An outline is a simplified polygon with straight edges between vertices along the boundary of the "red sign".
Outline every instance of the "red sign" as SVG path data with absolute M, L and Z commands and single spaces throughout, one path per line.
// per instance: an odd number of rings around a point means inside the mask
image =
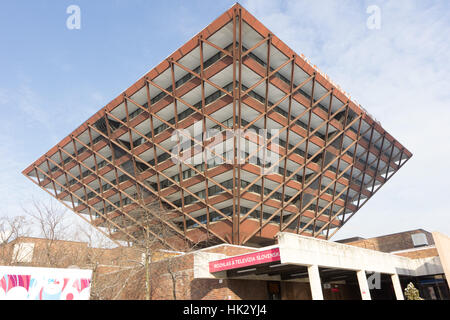
M 209 271 L 212 273 L 227 270 L 239 268 L 267 263 L 271 262 L 280 261 L 280 253 L 279 248 L 272 248 L 274 249 L 265 250 L 243 255 L 236 256 L 228 258 L 215 261 L 209 262 Z

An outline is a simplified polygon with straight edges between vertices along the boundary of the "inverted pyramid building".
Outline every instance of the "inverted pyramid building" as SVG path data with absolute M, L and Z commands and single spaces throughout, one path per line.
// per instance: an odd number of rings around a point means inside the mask
M 187 244 L 208 245 L 219 243 L 262 246 L 272 243 L 276 234 L 281 231 L 325 239 L 331 238 L 413 155 L 326 76 L 293 51 L 240 5 L 236 4 L 94 115 L 23 171 L 24 175 L 116 242 L 138 243 L 144 239 L 155 240 L 172 249 L 178 249 Z

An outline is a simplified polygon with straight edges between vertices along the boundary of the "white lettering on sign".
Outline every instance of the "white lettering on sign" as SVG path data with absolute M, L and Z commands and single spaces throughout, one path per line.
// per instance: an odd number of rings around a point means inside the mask
M 245 255 L 224 259 L 217 261 L 210 262 L 210 272 L 216 272 L 230 269 L 243 267 L 258 264 L 276 261 L 280 261 L 280 252 L 278 248 L 252 253 Z

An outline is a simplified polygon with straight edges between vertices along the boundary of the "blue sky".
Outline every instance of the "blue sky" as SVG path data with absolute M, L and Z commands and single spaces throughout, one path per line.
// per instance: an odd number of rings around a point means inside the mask
M 418 228 L 450 234 L 450 210 L 446 202 L 450 195 L 448 184 L 450 176 L 446 159 L 450 159 L 449 141 L 450 105 L 450 4 L 447 0 L 439 1 L 299 1 L 247 0 L 240 3 L 298 53 L 303 53 L 379 120 L 387 131 L 413 152 L 414 156 L 336 235 L 335 239 L 359 235 L 366 237 Z M 49 1 L 3 1 L 0 5 L 0 38 L 2 42 L 0 53 L 0 107 L 4 120 L 0 129 L 0 215 L 20 215 L 32 198 L 47 198 L 45 193 L 21 175 L 21 171 L 110 101 L 230 7 L 234 1 Z M 81 30 L 69 30 L 66 26 L 66 8 L 73 3 L 81 8 Z M 380 7 L 381 27 L 378 31 L 367 28 L 366 22 L 369 15 L 365 10 L 372 5 Z

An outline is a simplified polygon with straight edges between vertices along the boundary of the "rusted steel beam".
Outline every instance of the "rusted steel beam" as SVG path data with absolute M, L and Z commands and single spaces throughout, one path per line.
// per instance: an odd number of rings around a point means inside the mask
M 148 187 L 136 178 L 129 174 L 124 170 L 119 167 L 115 169 L 121 170 L 124 174 L 128 176 L 132 179 L 142 187 L 154 194 L 157 194 L 153 189 Z M 180 212 L 181 214 L 186 215 L 186 213 L 177 206 L 170 201 L 164 197 L 161 198 L 170 205 L 176 210 Z M 188 193 L 195 198 L 206 205 L 205 201 L 187 189 L 183 189 Z M 159 173 L 174 184 L 179 186 L 181 188 L 180 184 L 162 172 Z M 112 140 L 109 142 L 113 143 L 124 151 L 129 154 L 128 150 L 124 147 L 118 143 Z M 196 222 L 200 226 L 207 230 L 206 226 L 202 223 L 190 215 L 189 218 Z M 90 126 L 96 132 L 108 139 L 108 138 L 105 134 L 98 130 L 94 127 Z M 228 219 L 229 218 L 220 211 L 212 206 L 209 207 L 214 210 Z M 228 242 L 216 233 L 209 230 L 223 242 Z M 148 163 L 147 164 L 151 169 L 156 170 L 156 168 Z M 134 156 L 140 161 L 144 162 L 146 161 L 137 156 Z M 104 160 L 108 161 L 106 158 Z
M 410 158 L 406 158 L 406 161 L 402 163 L 396 171 L 388 177 L 387 177 L 385 182 L 382 184 L 374 191 L 372 196 L 381 189 L 381 188 L 389 179 L 393 177 L 395 172 L 399 170 Z M 345 220 L 342 221 L 342 226 L 349 221 L 348 220 L 358 211 L 355 211 Z M 358 209 L 358 210 L 367 202 L 369 198 L 365 200 Z M 331 236 L 329 237 L 331 238 L 338 230 L 335 230 Z
M 82 182 L 82 175 L 80 175 L 80 180 L 69 172 L 67 172 L 72 178 L 76 180 L 80 183 L 84 185 L 85 197 L 86 200 L 84 201 L 87 207 L 91 208 L 95 208 L 93 206 L 89 205 L 89 198 L 87 192 L 87 187 L 92 192 L 98 196 L 99 196 L 99 193 L 92 187 Z M 124 207 L 121 205 L 121 207 L 117 207 L 114 203 L 106 198 L 105 199 L 109 204 L 110 205 L 114 207 L 125 215 L 138 225 L 139 225 L 143 228 L 147 228 L 145 226 L 122 210 L 120 210 Z M 93 172 L 93 170 L 83 163 L 81 162 L 79 163 L 80 167 L 80 171 L 81 169 L 81 165 L 86 168 L 89 170 L 87 171 Z M 60 167 L 60 165 L 55 161 L 48 157 L 49 161 L 53 162 L 56 166 Z M 114 185 L 114 184 L 105 178 L 106 181 L 111 184 Z M 120 193 L 120 188 L 116 185 L 115 186 L 119 191 Z M 135 199 L 134 201 L 139 205 L 139 204 Z M 72 194 L 76 196 L 76 192 Z M 64 149 L 63 152 L 67 152 Z M 133 200 L 132 196 L 130 199 Z M 56 180 L 55 181 L 59 184 Z
M 202 155 L 204 170 L 205 177 L 207 176 L 208 168 L 208 159 L 206 153 L 206 133 L 207 129 L 206 124 L 206 118 L 204 110 L 206 105 L 205 98 L 205 82 L 203 81 L 204 77 L 204 43 L 210 44 L 202 41 L 204 40 L 201 35 L 198 37 L 200 52 L 200 72 L 201 100 L 202 106 L 201 110 L 202 116 L 202 138 L 203 136 L 202 143 Z M 204 179 L 205 185 L 205 200 L 209 205 L 209 187 L 207 178 Z M 210 220 L 211 220 L 209 207 L 206 207 L 207 223 L 206 223 L 208 231 L 210 228 Z M 207 239 L 209 239 L 209 232 L 207 232 Z
M 360 119 L 362 115 L 360 115 L 351 122 L 345 130 L 340 132 L 334 137 L 322 148 L 318 151 L 303 164 L 292 173 L 288 179 L 289 180 L 299 171 L 306 165 L 317 155 L 321 152 L 328 146 L 337 138 L 340 136 L 353 125 L 353 123 Z M 303 189 L 294 194 L 286 203 L 285 207 L 295 199 L 303 190 Z M 279 208 L 274 212 L 270 218 L 265 221 L 264 225 L 271 221 L 278 212 L 285 208 Z M 280 187 L 276 187 L 271 193 L 269 193 L 264 201 L 267 201 L 270 197 Z M 299 211 L 287 224 L 288 226 L 300 213 Z M 253 233 L 242 242 L 244 243 L 249 240 L 255 233 Z M 337 160 L 335 159 L 327 165 L 326 169 L 334 163 Z M 305 188 L 315 180 L 311 178 L 311 182 L 305 184 L 303 188 Z M 247 215 L 251 213 L 254 208 L 248 212 Z M 346 149 L 348 150 L 352 145 L 352 144 Z
M 323 174 L 321 174 L 318 179 L 318 188 L 317 192 L 318 194 L 316 202 L 315 211 L 314 209 L 315 214 L 315 218 L 314 220 L 312 233 L 314 238 L 315 233 L 317 217 L 319 210 L 319 196 L 321 192 L 322 186 L 322 182 Z M 331 91 L 328 112 L 327 119 L 328 121 L 326 125 L 325 134 L 325 143 L 328 139 L 329 129 L 329 120 L 331 116 L 333 92 L 334 88 L 332 88 L 332 93 Z M 321 167 L 320 171 L 323 172 L 324 167 L 327 153 L 327 149 L 324 149 L 324 150 L 322 154 L 321 164 L 320 168 Z M 342 149 L 344 138 L 344 136 L 341 136 L 340 150 L 339 154 L 342 154 Z M 338 172 L 339 168 L 339 160 L 342 158 L 339 158 L 336 172 Z M 346 109 L 345 119 L 346 119 L 348 112 L 348 106 Z M 334 199 L 334 195 L 333 193 L 333 197 Z
M 65 202 L 58 199 L 59 202 L 70 210 L 71 210 L 86 222 L 90 224 L 92 224 L 92 222 L 84 217 L 83 214 L 77 213 L 79 212 L 74 211 L 74 209 L 67 205 Z M 38 186 L 46 192 L 52 196 L 53 196 L 52 193 L 47 190 L 41 186 L 35 181 L 32 178 L 27 175 L 25 176 L 32 182 Z M 110 238 L 111 234 L 104 231 L 100 228 L 99 227 L 93 226 L 94 228 L 107 237 Z M 111 239 L 113 242 L 119 246 L 122 246 L 122 244 L 113 239 Z
M 184 195 L 183 180 L 183 176 L 182 172 L 183 172 L 181 156 L 181 151 L 182 153 L 180 134 L 178 118 L 178 114 L 177 99 L 175 98 L 173 101 L 174 112 L 175 124 L 175 130 L 177 139 L 178 149 L 178 171 L 179 177 L 178 181 L 181 188 L 179 190 L 181 194 L 181 210 L 185 213 L 185 202 Z M 176 90 L 176 84 L 174 71 L 174 67 L 173 58 L 169 61 L 171 73 L 172 87 L 172 96 L 177 97 Z M 183 215 L 183 228 L 185 231 L 185 236 L 186 234 L 187 226 L 186 215 Z
M 238 12 L 238 20 L 239 38 L 237 52 L 238 62 L 238 86 L 237 90 L 238 102 L 237 126 L 238 130 L 234 132 L 235 144 L 234 146 L 237 153 L 238 150 L 238 157 L 236 160 L 240 159 L 235 163 L 235 167 L 233 170 L 237 169 L 237 183 L 236 194 L 238 195 L 237 199 L 237 210 L 236 214 L 237 218 L 236 220 L 238 224 L 237 227 L 237 243 L 240 243 L 241 235 L 241 222 L 240 218 L 241 214 L 241 206 L 240 202 L 241 198 L 240 196 L 241 192 L 241 160 L 242 155 L 241 144 L 241 138 L 242 116 L 242 104 L 241 106 L 242 98 L 242 45 L 243 41 L 242 26 L 242 17 L 241 10 L 239 7 Z
M 318 126 L 318 127 L 308 134 L 308 136 L 304 138 L 300 141 L 284 155 L 283 155 L 273 164 L 271 166 L 268 170 L 273 170 L 274 166 L 278 165 L 280 161 L 284 159 L 285 157 L 289 157 L 299 146 L 310 139 L 327 121 Z M 328 144 L 326 144 L 319 150 L 320 152 L 327 147 L 331 145 L 331 143 L 339 136 L 335 136 Z M 248 191 L 247 190 L 260 179 L 256 179 L 245 188 L 242 192 Z M 269 139 L 269 141 L 280 135 L 284 128 L 283 128 Z M 338 113 L 343 108 L 347 106 L 344 104 L 339 110 L 335 112 L 331 118 L 332 120 Z M 304 164 L 301 165 L 301 168 L 311 162 L 310 160 L 308 161 L 304 161 Z M 297 121 L 306 111 L 294 119 L 293 122 Z M 310 158 L 312 159 L 319 153 L 316 153 Z M 292 175 L 287 179 L 289 179 L 294 175 Z M 267 144 L 269 143 L 264 143 Z
M 232 171 L 233 169 L 232 178 L 232 194 L 233 198 L 232 215 L 232 231 L 231 240 L 233 244 L 239 244 L 239 222 L 240 218 L 238 215 L 240 211 L 237 207 L 237 197 L 236 174 L 236 164 L 237 160 L 236 149 L 236 137 L 235 133 L 237 129 L 236 123 L 237 119 L 236 111 L 237 99 L 241 99 L 239 98 L 236 91 L 237 83 L 237 79 L 236 71 L 238 55 L 237 50 L 237 24 L 236 20 L 237 14 L 236 8 L 233 12 L 233 40 L 232 45 L 233 65 L 233 79 L 232 84 L 233 106 L 232 104 L 233 112 L 233 160 Z M 238 40 L 241 42 L 241 39 Z
M 148 142 L 154 145 L 161 150 L 170 155 L 179 161 L 181 161 L 180 156 L 165 148 L 160 144 L 153 141 L 142 133 L 133 127 L 129 127 L 132 131 L 139 135 L 142 138 Z M 213 179 L 207 177 L 204 171 L 199 170 L 194 166 L 193 166 L 187 162 L 184 162 L 185 165 L 203 177 L 203 178 L 207 179 L 223 190 L 225 192 L 231 194 L 231 192 Z M 112 114 L 107 114 L 115 120 L 120 123 L 124 126 L 128 125 Z M 146 162 L 137 155 L 134 156 L 141 161 Z M 165 174 L 161 173 L 160 174 L 167 178 L 169 178 Z M 180 134 L 182 134 L 182 130 L 179 130 Z M 118 145 L 122 148 L 124 146 Z M 149 166 L 151 169 L 152 167 L 150 164 Z M 154 170 L 156 170 L 156 166 L 155 168 Z M 170 180 L 171 182 L 174 180 Z
M 270 64 L 271 42 L 271 36 L 269 35 L 267 42 L 267 53 L 266 68 L 265 91 L 264 115 L 264 122 L 263 126 L 264 132 L 263 141 L 264 145 L 267 138 L 268 129 L 267 124 L 267 112 L 269 100 L 269 86 L 270 84 L 268 76 L 270 73 Z M 262 234 L 262 230 L 264 209 L 264 201 L 263 203 L 265 193 L 264 178 L 266 166 L 266 155 L 268 151 L 267 148 L 263 150 L 262 170 L 261 181 L 260 205 L 260 235 Z
M 124 229 L 115 223 L 111 221 L 109 222 L 114 225 L 117 229 L 119 229 L 125 234 L 134 240 L 136 240 L 133 236 L 128 234 Z M 37 166 L 35 168 L 40 171 L 43 175 L 49 177 L 51 180 L 51 177 L 44 171 Z M 92 209 L 96 212 L 101 216 L 104 217 L 103 213 L 102 213 L 94 207 L 90 208 Z M 80 197 L 74 193 L 73 195 L 80 201 L 83 202 L 85 201 Z M 65 187 L 57 181 L 55 179 L 55 183 L 59 185 L 60 187 L 64 189 Z M 89 206 L 88 202 L 87 204 L 86 202 L 86 206 Z M 64 204 L 61 200 L 60 202 Z
M 124 191 L 122 191 L 119 185 L 119 180 L 117 177 L 115 184 L 104 176 L 99 174 L 98 177 L 100 178 L 108 184 L 112 185 L 118 192 L 120 196 L 125 195 L 129 200 L 133 202 L 139 206 L 143 209 L 146 210 L 145 206 L 144 206 L 137 200 L 131 195 Z M 154 217 L 160 220 L 170 228 L 174 230 L 177 234 L 184 235 L 176 227 L 164 219 L 156 215 L 151 212 Z M 119 170 L 133 180 L 135 180 L 135 184 L 136 188 L 141 181 L 137 180 L 137 178 L 127 172 L 123 169 L 119 167 L 114 167 L 119 169 Z M 102 196 L 101 198 L 117 209 L 119 211 L 126 214 L 122 209 L 122 204 L 120 208 L 106 198 Z M 99 153 L 93 150 L 94 154 L 96 154 L 105 161 L 114 164 L 105 157 Z M 89 171 L 94 174 L 96 173 L 83 162 L 79 162 L 79 165 L 85 167 Z M 82 141 L 75 137 L 73 137 L 78 143 L 87 148 L 90 147 L 82 142 Z M 73 158 L 73 156 L 65 150 L 60 149 L 69 156 Z M 88 186 L 94 193 L 98 196 L 98 193 L 92 188 Z M 68 172 L 70 175 L 78 181 L 79 180 Z M 130 217 L 133 221 L 137 222 L 134 218 Z M 113 154 L 114 149 L 110 150 Z M 146 188 L 150 191 L 151 189 Z M 154 195 L 156 193 L 153 191 Z M 142 228 L 144 226 L 141 224 Z M 106 206 L 104 209 L 106 210 Z M 115 173 L 118 174 L 118 172 Z M 79 182 L 82 183 L 82 181 Z M 86 197 L 87 200 L 87 194 Z
M 292 102 L 292 97 L 294 80 L 295 62 L 295 56 L 293 56 L 292 65 L 291 63 L 290 84 L 289 98 L 288 107 L 288 116 L 287 127 L 290 127 L 291 122 Z M 288 158 L 286 156 L 284 159 L 283 184 L 282 194 L 281 201 L 281 207 L 285 206 L 284 205 L 285 197 L 285 192 L 287 181 L 286 182 L 287 168 L 287 162 Z M 286 136 L 285 151 L 286 153 L 288 149 L 290 144 L 289 142 L 290 134 L 291 130 L 287 130 Z M 280 215 L 280 230 L 281 232 L 281 227 L 283 223 L 283 216 L 284 210 L 281 210 Z
M 302 182 L 303 189 L 299 195 L 299 203 L 298 207 L 300 212 L 297 227 L 297 233 L 299 232 L 299 228 L 301 221 L 303 210 L 303 198 L 305 188 L 306 168 L 307 168 L 306 163 L 309 160 L 315 157 L 308 158 L 309 154 L 308 150 L 310 139 L 308 138 L 305 142 L 305 151 L 304 161 L 305 165 L 303 165 Z M 308 109 L 308 113 L 307 134 L 309 136 L 311 136 L 311 127 L 312 111 L 314 102 L 314 92 L 316 81 L 316 74 L 314 71 L 314 76 L 312 85 L 311 94 L 310 105 Z M 330 120 L 327 120 L 326 122 L 327 126 Z M 323 152 L 327 149 L 324 148 L 322 152 Z
M 151 111 L 152 107 L 151 103 L 150 88 L 148 81 L 146 81 L 146 89 L 147 103 L 150 125 L 151 135 L 153 139 L 155 136 L 154 123 L 153 114 Z M 157 192 L 160 206 L 160 209 L 163 209 L 163 204 L 162 202 L 161 193 L 160 176 L 159 171 L 156 171 L 157 188 Z M 158 166 L 158 158 L 155 144 L 153 142 L 152 144 L 153 154 L 153 158 L 155 162 L 155 168 L 159 167 Z M 184 233 L 186 233 L 186 228 L 184 228 Z

